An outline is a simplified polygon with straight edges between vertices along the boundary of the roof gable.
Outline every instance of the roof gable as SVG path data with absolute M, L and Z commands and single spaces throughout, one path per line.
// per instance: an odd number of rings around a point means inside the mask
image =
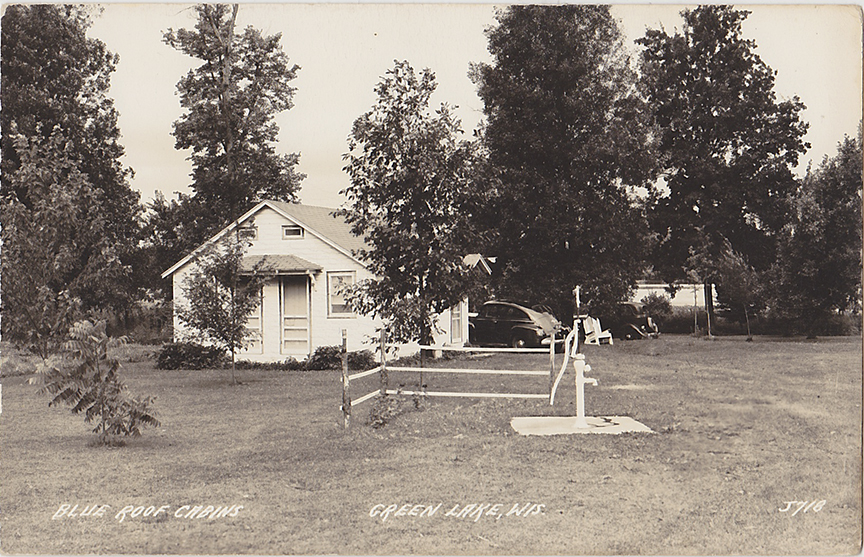
M 250 219 L 264 207 L 268 207 L 285 217 L 290 221 L 301 226 L 308 232 L 316 236 L 339 251 L 363 265 L 362 261 L 355 256 L 353 252 L 369 248 L 362 238 L 354 235 L 349 224 L 341 217 L 333 215 L 337 209 L 275 201 L 266 200 L 259 203 L 238 219 L 230 224 L 161 274 L 162 278 L 166 278 L 185 265 L 203 250 L 205 246 L 217 242 L 226 234 Z
M 265 202 L 276 210 L 288 216 L 306 229 L 311 231 L 323 239 L 327 239 L 350 253 L 369 248 L 363 238 L 355 235 L 351 231 L 351 227 L 342 217 L 334 216 L 335 209 L 331 208 L 274 201 Z

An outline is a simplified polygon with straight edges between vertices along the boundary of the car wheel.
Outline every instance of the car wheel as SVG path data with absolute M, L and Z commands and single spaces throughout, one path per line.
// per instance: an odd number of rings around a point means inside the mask
M 511 346 L 514 348 L 524 348 L 528 345 L 524 337 L 519 335 L 514 335 L 511 340 Z

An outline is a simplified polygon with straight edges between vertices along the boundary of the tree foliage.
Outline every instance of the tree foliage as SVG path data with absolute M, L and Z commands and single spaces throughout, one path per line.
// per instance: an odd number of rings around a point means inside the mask
M 723 300 L 727 316 L 738 322 L 743 320 L 747 327 L 747 339 L 752 341 L 752 334 L 750 324 L 750 316 L 755 315 L 764 308 L 764 289 L 762 285 L 765 278 L 764 274 L 757 273 L 749 264 L 745 257 L 735 251 L 727 240 L 717 264 L 717 289 L 718 297 Z
M 236 354 L 254 341 L 254 332 L 246 328 L 248 318 L 261 302 L 261 289 L 266 278 L 261 261 L 253 265 L 243 263 L 248 244 L 235 233 L 228 233 L 220 243 L 208 245 L 196 258 L 193 269 L 183 283 L 186 305 L 178 305 L 176 311 L 179 319 L 192 330 L 189 334 L 195 339 L 212 344 L 231 356 L 232 366 L 232 383 L 236 383 L 235 370 Z
M 120 366 L 116 359 L 109 357 L 109 349 L 125 342 L 124 338 L 111 338 L 106 335 L 104 321 L 96 322 L 82 321 L 73 325 L 69 331 L 69 339 L 64 344 L 64 357 L 58 367 L 55 362 L 44 362 L 37 369 L 37 375 L 30 383 L 43 383 L 41 391 L 54 395 L 48 406 L 63 404 L 70 406 L 74 415 L 83 413 L 86 423 L 97 422 L 93 432 L 98 434 L 100 442 L 108 444 L 117 436 L 139 436 L 141 428 L 146 426 L 159 427 L 159 422 L 152 407 L 153 398 L 149 397 L 139 400 L 128 396 L 118 374 Z
M 758 270 L 765 270 L 774 260 L 776 233 L 786 224 L 789 213 L 787 201 L 796 184 L 791 169 L 808 146 L 802 139 L 808 126 L 798 118 L 804 106 L 797 97 L 779 102 L 773 92 L 775 73 L 755 52 L 756 42 L 743 38 L 741 27 L 749 13 L 727 6 L 711 5 L 682 11 L 683 31 L 670 35 L 664 30 L 650 30 L 636 42 L 642 45 L 640 86 L 651 107 L 659 135 L 660 159 L 667 191 L 655 198 L 649 218 L 660 241 L 654 264 L 668 282 L 686 278 L 687 260 L 694 251 L 703 253 L 702 261 L 717 263 L 726 241 Z M 696 270 L 707 281 L 715 274 L 709 269 Z
M 472 64 L 470 75 L 484 104 L 486 122 L 480 138 L 489 162 L 482 183 L 483 224 L 495 233 L 494 241 L 486 249 L 498 258 L 499 271 L 494 279 L 499 295 L 531 303 L 554 304 L 562 314 L 572 309 L 572 289 L 579 284 L 593 308 L 610 306 L 626 297 L 643 270 L 643 258 L 649 241 L 644 217 L 634 201 L 631 186 L 647 186 L 652 175 L 651 132 L 643 115 L 648 110 L 634 90 L 635 79 L 618 29 L 607 6 L 568 5 L 564 6 L 513 6 L 497 13 L 497 25 L 486 31 L 492 64 Z
M 14 144 L 19 134 L 37 143 L 44 143 L 60 128 L 73 158 L 77 160 L 79 169 L 103 195 L 100 208 L 115 240 L 135 237 L 139 195 L 130 188 L 127 181 L 132 171 L 119 163 L 124 151 L 119 139 L 118 114 L 108 94 L 111 76 L 120 57 L 110 52 L 101 41 L 85 36 L 90 24 L 90 9 L 81 6 L 40 4 L 6 6 L 2 21 L 2 90 L 2 165 L 3 177 L 12 176 L 22 163 Z M 27 205 L 32 199 L 25 183 L 10 187 L 4 183 L 4 193 Z
M 195 210 L 203 218 L 201 235 L 192 240 L 195 246 L 261 199 L 294 201 L 303 175 L 296 172 L 299 154 L 278 154 L 275 149 L 279 131 L 273 117 L 292 107 L 295 88 L 290 85 L 300 68 L 291 64 L 280 46 L 281 34 L 266 36 L 251 26 L 239 33 L 235 28 L 239 5 L 202 4 L 195 7 L 198 18 L 194 29 L 167 30 L 162 38 L 166 44 L 200 61 L 200 65 L 187 73 L 177 84 L 181 107 L 186 111 L 173 125 L 177 149 L 191 149 L 193 196 L 181 199 L 174 207 L 178 212 L 187 212 L 186 203 L 197 203 Z
M 167 200 L 158 190 L 153 199 L 147 206 L 147 216 L 142 229 L 145 240 L 140 253 L 142 267 L 148 269 L 146 286 L 161 294 L 164 299 L 170 299 L 173 294 L 171 282 L 161 280 L 161 273 L 171 264 L 178 261 L 196 248 L 215 233 L 214 224 L 224 218 L 213 213 L 212 208 L 201 203 L 192 196 L 180 193 L 176 199 Z
M 434 73 L 426 69 L 417 74 L 407 61 L 397 62 L 376 87 L 377 101 L 372 109 L 355 120 L 349 140 L 349 152 L 344 156 L 351 183 L 343 192 L 349 200 L 341 213 L 351 225 L 353 233 L 364 236 L 371 248 L 358 254 L 377 279 L 359 283 L 351 296 L 352 303 L 360 312 L 377 314 L 391 321 L 391 339 L 398 341 L 418 340 L 428 344 L 435 326 L 434 315 L 460 301 L 468 288 L 468 272 L 461 262 L 471 238 L 471 215 L 468 198 L 472 156 L 471 145 L 456 138 L 461 133 L 460 122 L 445 103 L 433 113 L 429 110 L 430 97 L 437 86 Z
M 780 315 L 803 322 L 810 322 L 828 313 L 860 308 L 861 301 L 862 197 L 862 142 L 860 131 L 857 139 L 846 137 L 838 146 L 838 153 L 832 158 L 826 157 L 815 171 L 808 172 L 799 190 L 793 198 L 794 217 L 783 232 L 779 245 L 776 263 L 771 273 L 773 288 L 770 304 Z
M 90 22 L 86 8 L 55 5 L 9 5 L 2 19 L 2 85 L 0 91 L 2 106 L 2 190 L 0 194 L 0 216 L 2 220 L 2 302 L 4 338 L 28 346 L 43 358 L 58 348 L 69 327 L 84 312 L 103 309 L 126 310 L 137 295 L 131 267 L 138 237 L 138 196 L 126 182 L 131 172 L 118 162 L 124 151 L 119 143 L 117 113 L 107 93 L 117 57 L 106 50 L 104 44 L 85 35 Z

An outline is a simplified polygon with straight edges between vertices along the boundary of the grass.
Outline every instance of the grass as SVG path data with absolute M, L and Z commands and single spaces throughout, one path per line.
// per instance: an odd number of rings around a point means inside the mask
M 656 434 L 520 437 L 508 425 L 513 416 L 576 413 L 571 373 L 566 374 L 553 408 L 539 400 L 429 399 L 416 408 L 410 399 L 401 403 L 401 413 L 377 430 L 366 423 L 373 400 L 355 408 L 350 430 L 341 428 L 339 372 L 242 371 L 243 385 L 232 387 L 227 371 L 159 371 L 147 360 L 124 363 L 124 377 L 133 394 L 156 395 L 161 426 L 119 448 L 91 446 L 89 428 L 67 409 L 51 408 L 22 375 L 3 379 L 3 407 L 0 416 L 0 550 L 6 554 L 172 553 L 193 554 L 858 554 L 861 541 L 861 413 L 862 347 L 860 338 L 804 340 L 723 338 L 712 341 L 666 335 L 657 341 L 620 342 L 611 347 L 587 347 L 586 356 L 600 385 L 586 387 L 588 415 L 628 415 L 650 426 Z M 428 389 L 545 391 L 546 378 L 480 376 L 474 379 L 426 373 Z M 464 367 L 547 369 L 549 358 L 541 355 L 495 356 L 458 361 Z M 243 506 L 237 516 L 212 519 L 175 518 L 174 513 L 182 505 Z M 62 504 L 111 505 L 102 517 L 51 519 Z M 441 506 L 434 516 L 370 516 L 370 511 L 391 505 Z M 445 517 L 455 505 L 501 505 L 493 516 Z M 127 505 L 171 508 L 156 517 L 114 518 Z M 826 501 L 818 512 L 781 512 L 787 501 Z M 354 397 L 377 388 L 376 376 L 352 382 Z M 542 512 L 528 516 L 505 516 L 514 506 L 543 505 Z M 390 385 L 411 384 L 416 377 L 394 374 Z

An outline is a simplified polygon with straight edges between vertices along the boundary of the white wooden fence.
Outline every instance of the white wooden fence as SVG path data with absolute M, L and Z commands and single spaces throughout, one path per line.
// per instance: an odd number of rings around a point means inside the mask
M 347 356 L 347 331 L 342 330 L 342 399 L 343 425 L 347 428 L 350 424 L 351 408 L 379 395 L 390 395 L 483 398 L 502 398 L 547 399 L 552 401 L 556 367 L 555 360 L 555 349 L 557 344 L 562 344 L 563 340 L 553 341 L 548 348 L 495 348 L 434 346 L 420 345 L 421 353 L 421 367 L 388 366 L 386 356 L 386 337 L 382 330 L 379 345 L 381 365 L 369 370 L 348 375 Z M 542 376 L 548 378 L 548 393 L 461 392 L 455 391 L 438 391 L 390 389 L 388 383 L 388 371 L 397 372 L 415 372 L 420 374 L 420 385 L 424 384 L 422 378 L 424 373 L 527 376 Z M 512 370 L 423 367 L 422 350 L 458 352 L 485 353 L 549 353 L 549 368 L 542 370 Z M 375 374 L 379 374 L 379 388 L 352 400 L 350 387 L 351 381 Z

